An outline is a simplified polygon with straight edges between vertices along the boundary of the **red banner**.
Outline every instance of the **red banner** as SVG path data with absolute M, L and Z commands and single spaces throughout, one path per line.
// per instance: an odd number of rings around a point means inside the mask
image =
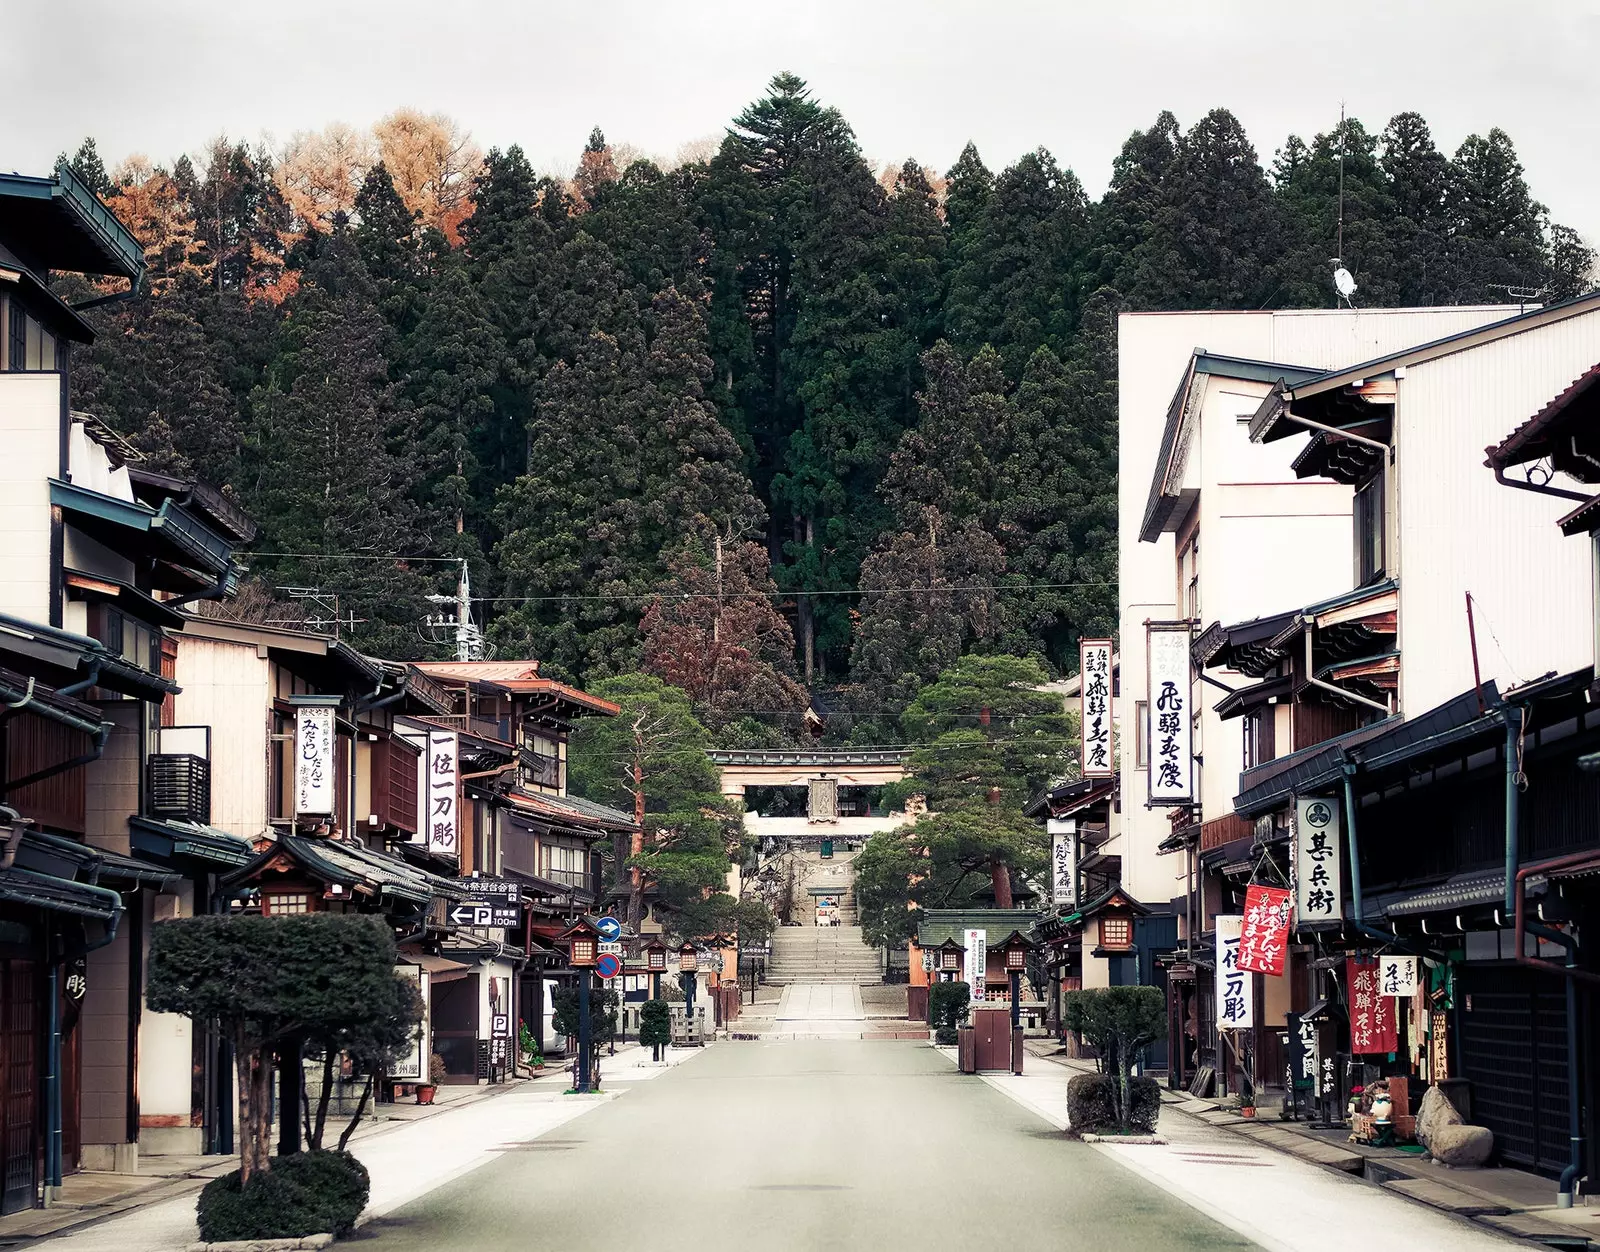
M 1240 969 L 1276 976 L 1284 974 L 1292 893 L 1286 889 L 1252 884 L 1246 891 L 1237 964 Z
M 1346 969 L 1351 1047 L 1353 1055 L 1379 1054 L 1395 1052 L 1398 1046 L 1396 999 L 1380 994 L 1377 960 L 1361 961 L 1347 957 Z

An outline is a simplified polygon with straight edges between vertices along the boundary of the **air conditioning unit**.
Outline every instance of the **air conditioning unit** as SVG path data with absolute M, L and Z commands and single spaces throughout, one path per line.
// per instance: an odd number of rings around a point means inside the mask
M 209 825 L 211 806 L 209 763 L 203 758 L 189 753 L 168 753 L 149 756 L 147 766 L 147 811 L 151 817 Z

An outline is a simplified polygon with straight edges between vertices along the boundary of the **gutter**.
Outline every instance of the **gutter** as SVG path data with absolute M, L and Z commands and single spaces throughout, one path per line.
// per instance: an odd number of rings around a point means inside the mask
M 1594 497 L 1562 488 L 1553 487 L 1546 484 L 1536 484 L 1530 481 L 1520 481 L 1507 477 L 1503 466 L 1497 464 L 1493 466 L 1496 483 L 1503 486 L 1548 496 L 1575 501 L 1587 502 Z
M 1310 621 L 1305 621 L 1303 631 L 1305 642 L 1305 663 L 1306 667 L 1305 680 L 1307 684 L 1335 694 L 1345 699 L 1354 701 L 1382 712 L 1386 717 L 1392 715 L 1393 711 L 1387 703 L 1381 703 L 1315 677 L 1312 655 L 1312 634 L 1313 626 Z

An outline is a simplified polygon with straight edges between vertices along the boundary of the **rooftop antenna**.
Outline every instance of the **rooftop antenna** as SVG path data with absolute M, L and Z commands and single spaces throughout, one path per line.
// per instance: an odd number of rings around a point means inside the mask
M 1358 287 L 1350 272 L 1344 265 L 1342 256 L 1343 248 L 1344 178 L 1346 136 L 1346 122 L 1345 103 L 1341 100 L 1339 132 L 1338 173 L 1338 198 L 1336 255 L 1332 260 L 1334 267 L 1333 280 L 1338 298 L 1343 299 L 1347 306 L 1354 307 L 1352 298 Z

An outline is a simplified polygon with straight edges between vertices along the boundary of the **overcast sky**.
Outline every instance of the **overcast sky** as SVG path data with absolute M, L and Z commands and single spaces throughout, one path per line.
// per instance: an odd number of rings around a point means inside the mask
M 164 163 L 219 134 L 280 141 L 335 120 L 364 126 L 399 105 L 452 114 L 485 147 L 520 143 L 541 171 L 569 173 L 591 125 L 651 153 L 672 154 L 683 142 L 714 134 L 782 68 L 796 72 L 849 119 L 867 155 L 880 163 L 910 156 L 945 170 L 970 138 L 993 169 L 1041 143 L 1098 195 L 1122 140 L 1166 107 L 1186 126 L 1210 108 L 1226 105 L 1244 121 L 1265 164 L 1289 132 L 1308 136 L 1335 126 L 1341 101 L 1374 130 L 1399 110 L 1421 111 L 1447 154 L 1468 134 L 1498 125 L 1513 136 L 1535 195 L 1593 242 L 1600 241 L 1600 0 L 1107 0 L 1028 3 L 999 0 L 738 0 L 563 0 L 324 0 L 266 5 L 245 0 L 2 0 L 7 108 L 0 126 L 0 168 L 43 173 L 57 154 L 93 134 L 109 164 L 134 151 Z

